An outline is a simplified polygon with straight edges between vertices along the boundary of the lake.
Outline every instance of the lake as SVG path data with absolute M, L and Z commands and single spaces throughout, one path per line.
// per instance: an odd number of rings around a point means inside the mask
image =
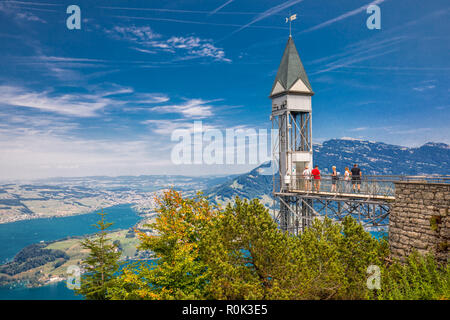
M 69 236 L 80 236 L 95 233 L 96 229 L 91 225 L 98 221 L 98 214 L 92 213 L 69 217 L 38 219 L 17 222 L 5 224 L 0 224 L 0 261 L 4 262 L 11 259 L 24 247 L 42 240 L 47 241 L 57 240 Z M 37 288 L 16 288 L 12 289 L 0 287 L 0 300 L 78 300 L 83 298 L 75 295 L 72 290 L 68 289 L 65 281 L 61 282 Z M 117 205 L 103 210 L 107 213 L 106 220 L 114 222 L 113 229 L 126 229 L 132 227 L 141 219 L 131 207 L 131 205 Z M 381 237 L 384 233 L 375 231 L 371 234 L 377 238 Z
M 0 300 L 82 300 L 83 298 L 74 294 L 73 290 L 68 289 L 65 280 L 61 282 L 55 283 L 48 285 L 36 288 L 26 288 L 24 287 L 11 289 L 4 287 L 0 287 Z
M 66 217 L 34 219 L 4 224 L 0 224 L 0 262 L 4 263 L 10 260 L 22 249 L 26 246 L 42 241 L 47 241 L 58 240 L 70 236 L 79 236 L 96 233 L 97 229 L 93 225 L 100 219 L 96 212 L 81 215 Z M 79 299 L 80 297 L 75 296 L 71 290 L 67 289 L 65 281 L 38 288 L 26 289 L 28 288 L 16 288 L 12 289 L 4 288 L 0 288 L 0 300 L 13 299 L 41 299 L 46 300 L 63 299 Z M 106 219 L 109 222 L 115 222 L 111 229 L 127 229 L 135 225 L 142 218 L 131 208 L 130 204 L 119 205 L 104 209 L 107 214 Z

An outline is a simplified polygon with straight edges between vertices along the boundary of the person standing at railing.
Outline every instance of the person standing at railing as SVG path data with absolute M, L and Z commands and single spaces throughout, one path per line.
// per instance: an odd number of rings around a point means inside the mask
M 320 182 L 321 176 L 320 178 L 320 173 L 318 165 L 316 165 L 312 171 L 311 173 L 314 179 L 314 185 L 315 191 L 319 192 L 320 190 Z
M 357 185 L 358 193 L 360 193 L 361 180 L 361 176 L 362 174 L 360 169 L 357 164 L 354 164 L 354 166 L 351 170 L 352 181 L 353 189 L 354 193 L 356 191 L 356 187 Z
M 336 166 L 332 166 L 331 182 L 332 182 L 331 188 L 331 192 L 337 192 L 336 186 L 337 184 L 338 178 L 338 174 L 336 170 Z
M 348 167 L 345 167 L 344 180 L 344 192 L 350 192 L 351 188 L 350 187 L 350 179 L 351 173 Z
M 307 164 L 303 172 L 302 176 L 304 181 L 305 189 L 306 191 L 310 191 L 311 185 L 310 187 L 311 181 L 311 171 L 308 166 Z

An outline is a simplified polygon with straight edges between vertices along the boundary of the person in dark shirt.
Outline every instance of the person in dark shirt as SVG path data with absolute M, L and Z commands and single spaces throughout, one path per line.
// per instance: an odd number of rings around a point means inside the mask
M 331 177 L 332 179 L 331 192 L 337 192 L 337 188 L 336 187 L 338 179 L 338 175 L 336 170 L 336 166 L 332 166 L 332 173 Z
M 354 164 L 353 168 L 351 170 L 352 181 L 353 189 L 354 193 L 356 191 L 356 187 L 357 185 L 358 193 L 360 193 L 361 179 L 361 171 L 357 164 Z

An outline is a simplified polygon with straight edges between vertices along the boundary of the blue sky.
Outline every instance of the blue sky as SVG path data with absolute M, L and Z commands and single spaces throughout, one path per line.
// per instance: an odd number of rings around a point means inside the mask
M 171 131 L 181 128 L 191 128 L 194 120 L 202 120 L 205 128 L 270 128 L 271 103 L 268 97 L 289 33 L 284 17 L 297 12 L 292 34 L 315 94 L 313 98 L 313 140 L 319 143 L 332 138 L 348 137 L 408 146 L 419 146 L 429 141 L 450 143 L 449 73 L 450 69 L 450 6 L 448 1 L 384 0 L 305 0 L 111 1 L 36 1 L 0 1 L 0 179 L 33 178 L 55 176 L 167 174 L 219 174 L 246 171 L 250 166 L 199 165 L 187 167 L 171 165 L 170 153 L 174 143 L 170 141 Z M 381 9 L 381 30 L 370 30 L 365 26 L 368 15 L 364 9 L 374 1 Z M 81 30 L 68 30 L 66 7 L 76 3 L 81 9 Z

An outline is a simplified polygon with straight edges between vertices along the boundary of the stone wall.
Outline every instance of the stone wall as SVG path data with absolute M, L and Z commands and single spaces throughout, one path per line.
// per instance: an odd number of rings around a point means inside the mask
M 404 261 L 406 256 L 414 249 L 423 254 L 427 252 L 433 252 L 439 261 L 443 262 L 447 262 L 449 257 L 450 235 L 450 219 L 449 215 L 450 199 L 450 184 L 445 184 L 421 182 L 395 182 L 395 202 L 392 208 L 389 219 L 389 242 L 393 257 Z

